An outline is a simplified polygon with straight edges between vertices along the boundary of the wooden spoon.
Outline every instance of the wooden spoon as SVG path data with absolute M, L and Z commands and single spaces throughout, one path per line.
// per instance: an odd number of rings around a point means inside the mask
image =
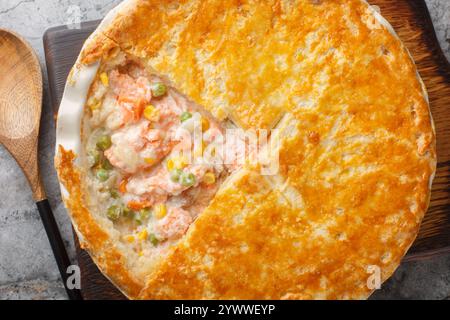
M 82 299 L 79 290 L 70 290 L 67 286 L 67 269 L 71 264 L 44 190 L 40 176 L 38 160 L 38 142 L 42 105 L 42 96 L 43 90 L 41 69 L 38 58 L 29 44 L 15 33 L 0 29 L 0 141 L 15 159 L 24 173 L 32 189 L 34 199 L 36 203 L 54 254 L 68 295 L 70 299 Z

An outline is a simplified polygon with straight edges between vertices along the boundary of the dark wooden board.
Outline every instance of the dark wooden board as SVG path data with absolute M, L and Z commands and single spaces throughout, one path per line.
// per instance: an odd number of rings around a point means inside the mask
M 445 253 L 450 253 L 450 65 L 443 54 L 438 42 L 427 7 L 423 0 L 372 0 L 368 2 L 380 6 L 383 15 L 393 26 L 412 54 L 429 92 L 431 107 L 436 126 L 437 136 L 438 168 L 433 188 L 431 203 L 422 225 L 418 238 L 406 257 L 405 261 L 418 260 Z M 51 98 L 54 109 L 56 114 L 60 102 L 67 76 L 78 55 L 84 41 L 95 29 L 99 22 L 93 21 L 81 25 L 81 29 L 69 29 L 65 26 L 51 28 L 44 34 L 44 43 Z M 121 299 L 125 298 L 99 271 L 86 252 L 77 246 L 78 260 L 82 274 L 82 292 L 85 299 Z

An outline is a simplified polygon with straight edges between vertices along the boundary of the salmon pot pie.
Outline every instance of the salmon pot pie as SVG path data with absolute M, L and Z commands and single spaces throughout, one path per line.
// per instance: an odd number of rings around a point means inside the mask
M 134 299 L 365 299 L 392 274 L 415 239 L 427 208 L 436 165 L 435 134 L 426 91 L 410 55 L 391 27 L 375 8 L 360 0 L 127 0 L 111 11 L 86 43 L 69 77 L 58 117 L 56 164 L 64 200 L 81 243 L 105 275 L 128 297 Z M 250 142 L 248 131 L 258 138 L 267 137 L 256 147 Z M 247 159 L 267 150 L 264 163 Z M 245 132 L 244 137 L 233 139 L 228 131 Z

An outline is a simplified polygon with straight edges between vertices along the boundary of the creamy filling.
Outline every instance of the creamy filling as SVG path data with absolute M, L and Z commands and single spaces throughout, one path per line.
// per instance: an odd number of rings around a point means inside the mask
M 158 77 L 149 73 L 137 63 L 125 60 L 115 67 L 106 68 L 99 72 L 99 76 L 92 86 L 88 102 L 84 125 L 86 164 L 89 168 L 88 183 L 91 193 L 95 195 L 91 201 L 91 206 L 104 214 L 121 234 L 123 241 L 133 246 L 140 256 L 147 256 L 158 252 L 183 236 L 196 218 L 207 206 L 230 171 L 237 167 L 236 162 L 225 165 L 224 156 L 215 151 L 222 142 L 223 127 L 204 111 L 168 85 Z

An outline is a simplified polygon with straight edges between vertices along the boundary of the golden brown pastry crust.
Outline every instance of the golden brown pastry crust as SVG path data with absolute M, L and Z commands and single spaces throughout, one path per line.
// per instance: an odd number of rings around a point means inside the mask
M 63 198 L 66 207 L 70 213 L 73 224 L 79 237 L 81 247 L 87 251 L 101 270 L 123 293 L 129 297 L 136 297 L 142 289 L 142 283 L 133 275 L 129 271 L 128 263 L 123 255 L 111 240 L 108 234 L 94 218 L 85 206 L 85 193 L 82 187 L 81 179 L 82 175 L 74 165 L 75 154 L 71 151 L 66 151 L 61 145 L 58 150 L 55 164 L 60 182 L 64 185 L 71 197 Z
M 376 18 L 366 3 L 359 0 L 286 1 L 178 0 L 132 0 L 118 13 L 87 46 L 81 57 L 81 63 L 92 63 L 117 44 L 129 53 L 145 59 L 155 71 L 165 76 L 182 92 L 221 119 L 229 117 L 243 128 L 277 128 L 281 131 L 280 174 L 274 177 L 263 177 L 251 167 L 236 173 L 230 182 L 220 190 L 208 209 L 198 218 L 186 236 L 160 265 L 149 272 L 146 281 L 134 279 L 124 258 L 83 206 L 79 175 L 72 164 L 73 156 L 60 150 L 58 168 L 61 181 L 71 194 L 66 203 L 84 243 L 104 273 L 131 298 L 152 299 L 256 298 L 260 299 L 365 298 L 372 292 L 367 287 L 367 265 L 381 266 L 383 281 L 391 275 L 414 240 L 429 202 L 430 189 L 436 166 L 435 137 L 426 96 L 414 64 L 401 42 Z

